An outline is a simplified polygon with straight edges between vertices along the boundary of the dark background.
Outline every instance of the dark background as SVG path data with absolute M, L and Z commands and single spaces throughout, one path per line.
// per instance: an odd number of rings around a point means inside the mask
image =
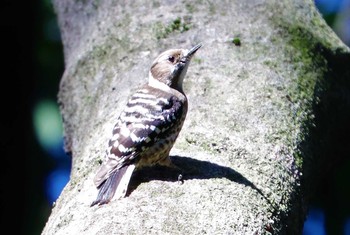
M 1 224 L 2 231 L 11 234 L 40 234 L 51 210 L 51 204 L 46 192 L 46 177 L 61 164 L 58 158 L 53 158 L 41 146 L 34 131 L 33 118 L 33 110 L 42 99 L 56 101 L 59 81 L 64 69 L 63 58 L 63 53 L 56 22 L 50 1 L 15 1 L 7 0 L 2 2 L 0 15 L 1 49 L 1 98 L 1 128 L 0 143 L 1 165 Z M 68 157 L 64 157 L 65 164 L 69 166 L 71 161 Z
M 54 126 L 58 126 L 55 131 L 60 130 L 59 116 L 56 102 L 59 82 L 64 70 L 63 48 L 61 44 L 59 30 L 50 0 L 24 1 L 20 3 L 16 1 L 7 0 L 2 2 L 0 18 L 1 44 L 2 83 L 1 88 L 1 134 L 0 138 L 1 168 L 1 227 L 5 232 L 5 228 L 10 229 L 10 234 L 40 234 L 46 222 L 51 210 L 51 206 L 69 177 L 70 158 L 63 153 L 62 146 L 62 140 L 54 142 L 57 146 L 49 145 L 42 141 L 54 132 L 49 132 L 45 134 L 37 134 L 44 128 L 41 124 L 49 123 L 48 131 Z M 350 234 L 350 159 L 345 159 L 340 166 L 326 177 L 318 187 L 318 191 L 314 196 L 304 230 L 304 235 L 318 234 Z M 317 5 L 327 21 L 344 41 L 349 45 L 350 31 L 350 1 L 317 0 Z M 348 23 L 342 26 L 339 19 L 339 12 L 348 16 Z M 343 7 L 347 8 L 346 14 Z

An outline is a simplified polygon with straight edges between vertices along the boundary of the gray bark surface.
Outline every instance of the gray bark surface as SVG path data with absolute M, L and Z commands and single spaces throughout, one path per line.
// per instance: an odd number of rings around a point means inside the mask
M 349 94 L 349 73 L 350 51 L 326 24 L 310 0 L 281 1 L 277 0 L 220 1 L 140 1 L 87 0 L 83 1 L 57 0 L 53 2 L 58 16 L 64 46 L 65 62 L 65 72 L 62 78 L 58 97 L 65 129 L 66 149 L 72 156 L 72 168 L 70 180 L 55 204 L 42 234 L 300 234 L 306 213 L 308 199 L 314 182 L 322 168 L 327 150 L 328 131 L 332 128 L 328 121 L 338 122 L 335 112 L 344 112 L 343 108 L 333 104 L 342 104 L 344 108 L 349 108 L 349 95 L 335 96 L 341 88 L 344 94 Z M 203 44 L 190 65 L 183 85 L 189 101 L 189 111 L 183 128 L 171 153 L 174 163 L 184 170 L 184 184 L 177 183 L 177 173 L 160 167 L 138 171 L 133 177 L 127 197 L 102 206 L 89 207 L 98 193 L 92 180 L 105 154 L 105 150 L 114 125 L 130 94 L 139 86 L 147 81 L 149 67 L 158 54 L 170 48 L 189 48 L 199 42 Z M 348 110 L 342 117 L 350 117 Z

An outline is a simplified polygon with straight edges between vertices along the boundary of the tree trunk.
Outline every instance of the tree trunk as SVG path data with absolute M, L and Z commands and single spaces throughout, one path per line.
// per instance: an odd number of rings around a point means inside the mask
M 271 234 L 301 234 L 312 186 L 328 160 L 330 134 L 335 127 L 349 126 L 346 120 L 350 120 L 349 77 L 350 51 L 325 23 L 311 0 L 187 1 L 136 1 L 89 0 L 83 1 L 55 0 L 54 5 L 57 13 L 64 46 L 65 72 L 62 78 L 58 97 L 65 128 L 66 150 L 72 157 L 71 178 L 55 205 L 42 234 Z M 183 128 L 171 153 L 173 162 L 184 170 L 184 184 L 177 184 L 177 173 L 161 167 L 141 170 L 134 174 L 127 197 L 102 206 L 89 207 L 98 193 L 92 180 L 104 156 L 108 141 L 115 123 L 130 94 L 140 85 L 146 82 L 150 65 L 159 53 L 171 48 L 189 48 L 199 42 L 203 44 L 190 65 L 183 87 L 189 99 L 189 111 Z

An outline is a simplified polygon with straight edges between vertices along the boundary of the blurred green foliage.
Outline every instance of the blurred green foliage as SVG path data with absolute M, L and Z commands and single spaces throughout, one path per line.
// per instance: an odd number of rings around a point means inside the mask
M 52 4 L 50 0 L 38 0 L 32 6 L 30 14 L 33 14 L 32 37 L 28 50 L 33 50 L 32 58 L 33 62 L 32 66 L 33 72 L 32 77 L 33 85 L 30 97 L 31 121 L 29 146 L 26 168 L 26 173 L 28 176 L 26 187 L 26 202 L 24 210 L 24 223 L 22 229 L 22 234 L 40 234 L 51 212 L 51 205 L 46 195 L 45 189 L 47 176 L 57 167 L 57 159 L 53 158 L 49 154 L 48 148 L 53 144 L 62 145 L 62 142 L 58 142 L 62 134 L 62 126 L 57 104 L 57 95 L 59 86 L 59 82 L 64 70 L 64 66 L 63 49 L 60 34 Z

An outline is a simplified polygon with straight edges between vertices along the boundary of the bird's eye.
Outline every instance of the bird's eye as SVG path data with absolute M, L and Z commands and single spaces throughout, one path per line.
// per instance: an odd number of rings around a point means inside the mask
M 175 57 L 173 56 L 169 56 L 168 59 L 172 64 L 175 60 Z

